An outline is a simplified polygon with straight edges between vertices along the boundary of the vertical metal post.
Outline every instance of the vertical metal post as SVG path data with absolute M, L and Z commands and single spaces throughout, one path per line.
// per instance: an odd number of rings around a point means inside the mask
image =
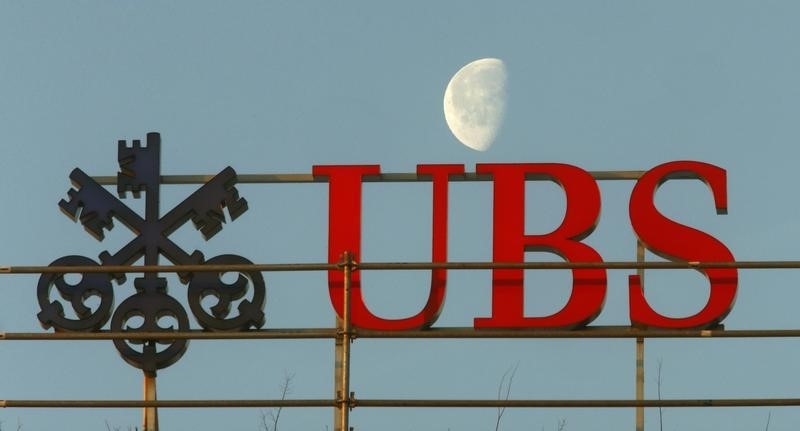
M 334 358 L 335 363 L 334 374 L 334 399 L 339 400 L 343 392 L 342 383 L 342 368 L 343 346 L 344 344 L 342 334 L 344 330 L 343 321 L 337 315 L 336 320 L 336 330 Z M 333 431 L 344 431 L 339 427 L 340 409 L 341 405 L 337 405 L 333 410 Z
M 146 203 L 145 208 L 145 217 L 148 224 L 158 223 L 160 215 L 160 135 L 156 133 L 147 133 L 147 149 L 152 152 L 145 192 Z M 156 400 L 157 396 L 156 389 L 156 370 L 144 371 L 144 401 Z M 157 407 L 150 408 L 144 408 L 143 417 L 143 431 L 158 431 Z M 145 241 L 144 260 L 144 265 L 159 265 L 160 251 L 157 244 Z M 143 274 L 144 278 L 153 281 L 160 277 L 157 273 L 148 272 Z M 155 294 L 154 287 L 147 287 L 145 291 L 148 295 Z M 147 344 L 142 344 L 142 350 L 146 348 Z M 156 344 L 153 340 L 144 342 Z
M 354 266 L 350 252 L 345 252 L 341 264 L 343 273 L 344 285 L 343 293 L 344 297 L 344 306 L 342 319 L 337 319 L 337 331 L 335 355 L 336 366 L 335 371 L 335 395 L 338 403 L 334 418 L 334 431 L 349 431 L 349 413 L 351 405 L 350 386 L 350 345 L 352 340 L 351 333 L 351 276 Z
M 636 339 L 636 400 L 644 400 L 644 338 L 638 337 Z M 636 407 L 636 431 L 644 431 L 644 407 Z M 644 262 L 645 258 L 645 249 L 642 243 L 637 238 L 637 262 Z M 640 277 L 641 285 L 644 286 L 644 268 L 638 268 L 636 274 Z
M 157 398 L 156 383 L 156 373 L 144 372 L 144 390 L 143 399 L 146 401 L 155 401 Z M 143 422 L 142 431 L 158 431 L 158 423 L 157 408 L 153 407 L 145 407 L 143 410 Z

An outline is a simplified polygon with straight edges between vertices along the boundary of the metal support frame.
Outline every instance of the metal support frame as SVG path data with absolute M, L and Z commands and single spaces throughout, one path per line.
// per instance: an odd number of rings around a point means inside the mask
M 644 407 L 721 407 L 800 406 L 800 398 L 762 399 L 694 399 L 644 400 L 644 338 L 717 338 L 800 337 L 800 329 L 756 330 L 725 330 L 720 327 L 708 330 L 650 330 L 628 327 L 591 327 L 580 330 L 477 330 L 473 328 L 435 328 L 400 332 L 363 330 L 352 327 L 350 311 L 351 275 L 354 270 L 411 270 L 444 269 L 467 270 L 519 269 L 558 270 L 582 268 L 601 268 L 613 270 L 634 270 L 643 279 L 645 269 L 693 269 L 716 268 L 765 269 L 800 269 L 800 261 L 676 262 L 645 262 L 643 246 L 638 243 L 636 262 L 454 262 L 440 263 L 418 262 L 388 262 L 356 263 L 348 252 L 339 263 L 194 265 L 98 266 L 0 266 L 0 274 L 115 273 L 129 273 L 318 271 L 341 270 L 344 276 L 344 307 L 342 319 L 337 318 L 336 328 L 278 329 L 253 330 L 244 332 L 208 332 L 193 330 L 164 333 L 142 332 L 68 332 L 46 333 L 0 332 L 0 341 L 31 340 L 107 340 L 140 339 L 144 340 L 189 339 L 335 339 L 334 399 L 278 400 L 157 400 L 154 375 L 144 375 L 144 400 L 0 400 L 0 408 L 144 408 L 144 431 L 157 431 L 157 408 L 248 408 L 280 407 L 295 408 L 334 408 L 334 431 L 350 431 L 349 414 L 352 408 L 443 408 L 636 408 L 636 430 L 644 431 Z M 356 399 L 350 389 L 350 367 L 351 343 L 356 338 L 412 339 L 477 338 L 634 338 L 636 343 L 636 400 L 506 400 Z M 327 178 L 304 174 L 239 174 L 238 184 L 295 183 L 326 183 Z M 430 181 L 429 176 L 412 173 L 387 173 L 364 177 L 363 182 L 407 182 Z M 160 184 L 202 184 L 210 180 L 214 175 L 160 175 Z M 589 173 L 597 180 L 637 180 L 644 171 L 597 171 Z M 492 181 L 491 176 L 477 173 L 450 175 L 449 181 Z M 94 176 L 94 180 L 103 185 L 117 184 L 117 176 Z
M 315 407 L 334 409 L 334 430 L 350 431 L 350 411 L 355 408 L 618 408 L 635 408 L 637 412 L 637 428 L 643 425 L 643 409 L 655 407 L 728 407 L 800 406 L 800 398 L 722 399 L 691 399 L 649 400 L 644 398 L 643 350 L 645 338 L 768 338 L 800 337 L 800 329 L 726 330 L 721 327 L 703 330 L 680 330 L 644 329 L 627 326 L 598 326 L 575 330 L 483 330 L 466 327 L 435 328 L 405 331 L 378 331 L 353 328 L 351 322 L 351 279 L 354 270 L 415 269 L 446 268 L 468 270 L 503 268 L 566 269 L 578 267 L 603 267 L 609 269 L 636 269 L 641 277 L 646 269 L 702 268 L 723 266 L 752 269 L 775 268 L 800 268 L 799 261 L 762 261 L 718 263 L 710 262 L 645 262 L 643 248 L 639 244 L 636 262 L 577 263 L 563 262 L 492 263 L 488 262 L 439 263 L 356 263 L 348 252 L 338 264 L 288 264 L 218 265 L 214 267 L 191 268 L 198 271 L 252 270 L 265 271 L 307 271 L 342 270 L 344 277 L 344 307 L 341 319 L 337 319 L 336 328 L 266 329 L 241 332 L 208 332 L 197 330 L 162 333 L 127 331 L 33 333 L 23 332 L 0 332 L 0 341 L 48 340 L 181 339 L 221 340 L 228 339 L 335 339 L 335 370 L 334 395 L 333 399 L 229 400 L 158 400 L 155 394 L 155 376 L 145 376 L 145 395 L 142 400 L 0 400 L 0 408 L 144 408 L 143 430 L 157 431 L 157 408 Z M 350 389 L 350 369 L 351 343 L 356 337 L 364 339 L 402 339 L 574 338 L 635 339 L 637 344 L 636 399 L 550 400 L 422 399 L 356 399 Z M 178 272 L 188 270 L 187 265 L 158 267 L 122 267 L 120 272 Z M 53 267 L 6 267 L 5 274 L 33 273 L 59 270 Z M 84 268 L 70 267 L 67 272 L 80 272 Z M 91 271 L 97 267 L 86 267 Z
M 143 408 L 143 430 L 158 431 L 157 408 L 314 407 L 331 407 L 334 412 L 334 431 L 350 431 L 350 411 L 355 408 L 499 408 L 636 408 L 636 430 L 644 430 L 644 409 L 655 407 L 731 407 L 800 406 L 800 398 L 692 399 L 649 400 L 644 398 L 644 338 L 773 338 L 800 337 L 800 329 L 726 330 L 722 328 L 695 330 L 644 329 L 627 326 L 597 326 L 576 330 L 523 329 L 517 330 L 485 330 L 455 327 L 405 331 L 378 331 L 353 328 L 351 322 L 351 279 L 354 270 L 413 269 L 447 268 L 463 270 L 486 269 L 501 267 L 560 269 L 589 266 L 603 267 L 609 269 L 636 269 L 639 276 L 644 277 L 644 269 L 702 268 L 724 266 L 750 269 L 771 268 L 800 268 L 799 261 L 728 262 L 723 264 L 711 262 L 645 262 L 643 245 L 637 244 L 637 262 L 608 262 L 600 264 L 545 262 L 509 263 L 475 262 L 453 263 L 356 263 L 350 253 L 345 253 L 338 264 L 312 264 L 222 265 L 193 269 L 205 271 L 237 270 L 284 271 L 312 271 L 341 270 L 344 277 L 344 308 L 335 328 L 265 329 L 242 332 L 208 332 L 197 330 L 164 333 L 142 332 L 62 332 L 50 333 L 0 332 L 0 341 L 48 340 L 183 339 L 223 340 L 228 339 L 306 339 L 335 340 L 335 368 L 334 397 L 329 400 L 312 399 L 286 400 L 160 400 L 156 398 L 155 375 L 144 375 L 144 398 L 140 401 L 130 400 L 0 400 L 0 408 Z M 350 345 L 356 337 L 368 339 L 517 338 L 575 338 L 634 339 L 636 343 L 636 397 L 632 400 L 539 400 L 423 399 L 356 399 L 350 389 Z M 140 272 L 144 269 L 162 272 L 187 271 L 186 265 L 154 268 L 119 267 L 123 272 Z M 51 267 L 7 267 L 5 274 L 31 273 L 58 270 Z M 72 273 L 83 269 L 70 267 Z

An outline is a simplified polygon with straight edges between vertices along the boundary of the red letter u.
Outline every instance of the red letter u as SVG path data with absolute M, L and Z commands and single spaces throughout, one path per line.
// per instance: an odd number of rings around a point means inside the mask
M 342 165 L 338 166 L 313 166 L 313 176 L 327 176 L 329 183 L 329 228 L 328 259 L 331 264 L 339 262 L 344 252 L 349 251 L 356 261 L 360 260 L 361 228 L 362 177 L 370 175 L 378 175 L 381 169 L 378 165 Z M 411 317 L 400 319 L 384 319 L 373 314 L 364 303 L 361 287 L 359 271 L 353 272 L 351 278 L 351 323 L 356 327 L 379 330 L 407 330 L 424 328 L 433 324 L 440 314 L 444 302 L 446 287 L 446 269 L 432 269 L 431 274 L 431 285 L 427 303 L 419 313 Z M 450 174 L 460 174 L 464 172 L 464 165 L 418 165 L 417 174 L 432 176 L 433 191 L 432 262 L 447 262 L 448 179 Z M 344 280 L 343 273 L 338 270 L 329 270 L 328 277 L 330 299 L 337 314 L 342 318 L 344 305 L 343 296 Z

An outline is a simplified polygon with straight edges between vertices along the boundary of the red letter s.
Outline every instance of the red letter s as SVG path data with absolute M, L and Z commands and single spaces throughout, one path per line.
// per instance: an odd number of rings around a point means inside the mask
M 631 223 L 635 233 L 648 250 L 670 261 L 707 262 L 734 262 L 734 257 L 725 245 L 710 235 L 666 218 L 655 208 L 654 197 L 659 186 L 668 180 L 678 178 L 700 179 L 709 186 L 713 194 L 717 213 L 723 214 L 727 212 L 726 171 L 714 165 L 691 161 L 677 161 L 660 165 L 646 172 L 637 182 L 631 194 L 629 210 Z M 705 328 L 717 325 L 730 311 L 735 301 L 738 279 L 737 268 L 710 268 L 698 270 L 706 275 L 710 283 L 710 294 L 706 306 L 695 315 L 683 318 L 673 318 L 661 315 L 650 307 L 644 295 L 639 277 L 635 275 L 629 276 L 630 319 L 635 326 L 669 328 Z

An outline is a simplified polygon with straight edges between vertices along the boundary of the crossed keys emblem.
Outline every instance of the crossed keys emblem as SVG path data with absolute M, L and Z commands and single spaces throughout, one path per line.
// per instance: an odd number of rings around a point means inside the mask
M 246 199 L 240 198 L 235 186 L 238 177 L 232 167 L 227 167 L 167 213 L 161 216 L 159 206 L 160 172 L 160 134 L 148 133 L 145 147 L 136 139 L 129 148 L 126 141 L 118 141 L 118 156 L 120 171 L 117 175 L 118 198 L 77 167 L 70 175 L 74 188 L 68 190 L 68 199 L 59 201 L 60 209 L 74 221 L 80 221 L 88 233 L 100 241 L 104 240 L 104 232 L 113 228 L 115 219 L 133 232 L 136 236 L 116 253 L 104 251 L 99 254 L 99 263 L 85 256 L 69 255 L 53 261 L 49 266 L 131 265 L 143 257 L 145 265 L 158 265 L 162 255 L 175 265 L 230 264 L 252 264 L 249 260 L 238 255 L 226 254 L 206 259 L 201 251 L 188 253 L 170 239 L 170 235 L 190 220 L 207 241 L 220 231 L 225 221 L 224 208 L 233 221 L 248 209 Z M 135 291 L 114 309 L 114 283 L 121 288 L 126 281 L 126 274 L 96 273 L 82 273 L 80 280 L 73 283 L 64 278 L 65 274 L 42 274 L 36 287 L 40 310 L 38 318 L 45 329 L 53 328 L 57 331 L 99 331 L 111 320 L 110 331 L 141 331 L 145 332 L 186 331 L 190 326 L 186 311 L 182 304 L 168 293 L 167 279 L 150 271 L 132 280 Z M 260 272 L 241 272 L 235 282 L 227 283 L 221 279 L 222 273 L 212 272 L 178 273 L 180 281 L 187 286 L 187 300 L 193 315 L 203 329 L 213 331 L 230 331 L 261 327 L 264 323 L 265 284 Z M 133 366 L 152 373 L 176 362 L 186 351 L 189 340 L 130 340 L 116 339 L 114 344 L 124 360 Z M 143 192 L 145 196 L 145 217 L 140 216 L 120 200 L 132 195 L 138 199 Z M 217 300 L 213 306 L 203 306 L 203 300 L 211 295 Z M 88 306 L 87 300 L 93 297 L 99 298 L 99 305 Z M 64 306 L 71 307 L 73 313 L 66 315 Z

